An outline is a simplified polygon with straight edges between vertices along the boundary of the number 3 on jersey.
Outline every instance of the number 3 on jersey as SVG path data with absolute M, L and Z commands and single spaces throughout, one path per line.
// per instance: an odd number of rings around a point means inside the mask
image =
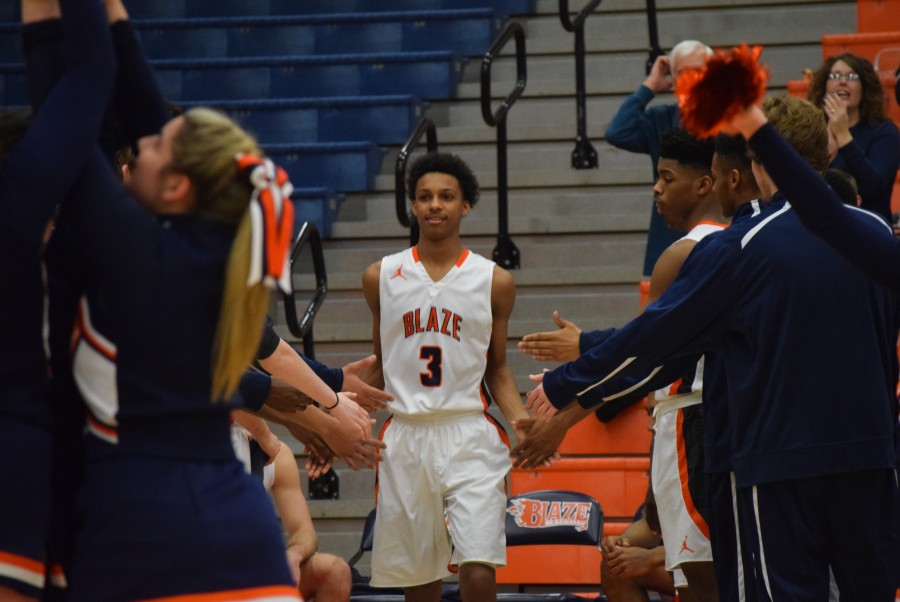
M 426 372 L 420 372 L 420 381 L 423 386 L 428 387 L 439 387 L 442 383 L 442 351 L 441 347 L 433 346 L 424 346 L 420 348 L 420 359 L 426 361 Z

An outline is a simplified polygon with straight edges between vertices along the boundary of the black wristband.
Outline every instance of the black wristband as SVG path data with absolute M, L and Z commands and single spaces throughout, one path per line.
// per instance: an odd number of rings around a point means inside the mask
M 336 400 L 334 404 L 331 406 L 327 407 L 319 405 L 320 408 L 327 411 L 335 408 L 338 406 L 340 399 L 337 392 L 335 392 L 335 396 Z

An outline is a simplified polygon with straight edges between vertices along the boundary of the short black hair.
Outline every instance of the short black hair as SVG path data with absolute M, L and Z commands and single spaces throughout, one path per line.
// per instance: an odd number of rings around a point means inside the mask
M 720 160 L 724 160 L 728 163 L 742 172 L 747 171 L 751 169 L 751 162 L 746 141 L 742 135 L 731 135 L 720 133 L 715 140 L 715 151 Z
M 665 131 L 660 138 L 660 158 L 672 159 L 681 164 L 691 166 L 706 173 L 710 172 L 712 159 L 715 149 L 715 142 L 713 138 L 700 139 L 679 128 L 672 128 Z
M 831 168 L 825 171 L 824 177 L 827 182 L 844 204 L 852 206 L 857 206 L 857 201 L 858 191 L 855 179 L 851 174 L 838 169 Z
M 407 170 L 406 185 L 408 197 L 411 201 L 415 199 L 417 185 L 420 178 L 427 173 L 441 173 L 451 175 L 457 179 L 462 193 L 463 199 L 469 202 L 470 206 L 474 207 L 479 197 L 479 184 L 469 165 L 457 155 L 446 153 L 431 152 L 421 156 L 412 163 Z

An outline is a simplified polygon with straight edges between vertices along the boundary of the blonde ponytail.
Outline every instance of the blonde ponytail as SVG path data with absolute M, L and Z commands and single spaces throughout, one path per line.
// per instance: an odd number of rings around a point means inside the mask
M 188 176 L 195 194 L 197 213 L 205 218 L 238 226 L 228 259 L 222 301 L 211 360 L 212 372 L 212 400 L 228 399 L 238 387 L 241 377 L 256 355 L 262 332 L 264 317 L 268 308 L 269 289 L 261 284 L 248 286 L 251 240 L 251 218 L 248 209 L 254 186 L 238 171 L 234 158 L 239 154 L 263 155 L 255 140 L 226 115 L 207 108 L 193 108 L 184 113 L 185 124 L 173 141 L 173 169 Z
M 230 397 L 236 389 L 244 372 L 255 357 L 261 340 L 263 320 L 268 308 L 270 291 L 268 287 L 260 283 L 248 287 L 247 281 L 250 263 L 251 221 L 248 211 L 239 225 L 228 261 L 223 298 L 214 347 L 213 362 L 212 396 L 214 400 Z

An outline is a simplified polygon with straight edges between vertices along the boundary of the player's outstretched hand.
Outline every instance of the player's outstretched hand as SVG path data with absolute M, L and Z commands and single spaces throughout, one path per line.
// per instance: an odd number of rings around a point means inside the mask
M 329 448 L 327 457 L 317 454 L 307 447 L 307 460 L 305 464 L 305 468 L 308 478 L 315 479 L 327 473 L 331 468 L 335 457 Z
M 365 358 L 348 364 L 342 368 L 344 378 L 343 391 L 356 393 L 355 399 L 360 406 L 370 413 L 387 408 L 387 403 L 394 399 L 391 394 L 375 387 L 373 383 L 366 380 L 371 373 L 377 358 L 374 353 Z
M 580 355 L 580 339 L 581 329 L 571 322 L 562 318 L 558 311 L 554 310 L 552 317 L 559 330 L 535 333 L 525 335 L 518 345 L 519 350 L 538 361 L 571 361 L 577 359 Z
M 334 408 L 326 410 L 328 414 L 347 424 L 355 424 L 366 433 L 370 432 L 373 421 L 366 410 L 361 407 L 355 400 L 356 394 L 343 392 L 338 394 L 339 401 Z
M 363 409 L 345 395 L 341 394 L 342 399 L 338 407 L 328 413 L 333 421 L 329 421 L 324 437 L 329 447 L 355 471 L 363 467 L 374 468 L 377 461 L 381 460 L 380 451 L 387 446 L 377 439 L 371 436 L 371 426 L 374 422 Z M 345 406 L 340 416 L 335 411 L 341 406 Z
M 513 421 L 513 425 L 518 437 L 518 443 L 511 451 L 511 456 L 514 467 L 524 469 L 550 466 L 561 458 L 557 451 L 568 429 L 561 421 L 527 418 Z
M 336 454 L 331 450 L 323 437 L 296 421 L 284 421 L 284 425 L 295 439 L 304 444 L 308 455 L 305 467 L 307 474 L 310 478 L 315 478 L 329 471 Z
M 538 418 L 549 418 L 556 414 L 557 410 L 551 403 L 547 397 L 542 386 L 543 374 L 529 375 L 529 379 L 534 382 L 539 383 L 535 389 L 528 393 L 526 398 L 525 409 L 529 411 L 532 416 Z
M 270 393 L 266 399 L 265 404 L 268 408 L 280 412 L 292 413 L 303 410 L 313 402 L 311 398 L 302 392 L 286 382 L 276 377 L 272 377 Z

